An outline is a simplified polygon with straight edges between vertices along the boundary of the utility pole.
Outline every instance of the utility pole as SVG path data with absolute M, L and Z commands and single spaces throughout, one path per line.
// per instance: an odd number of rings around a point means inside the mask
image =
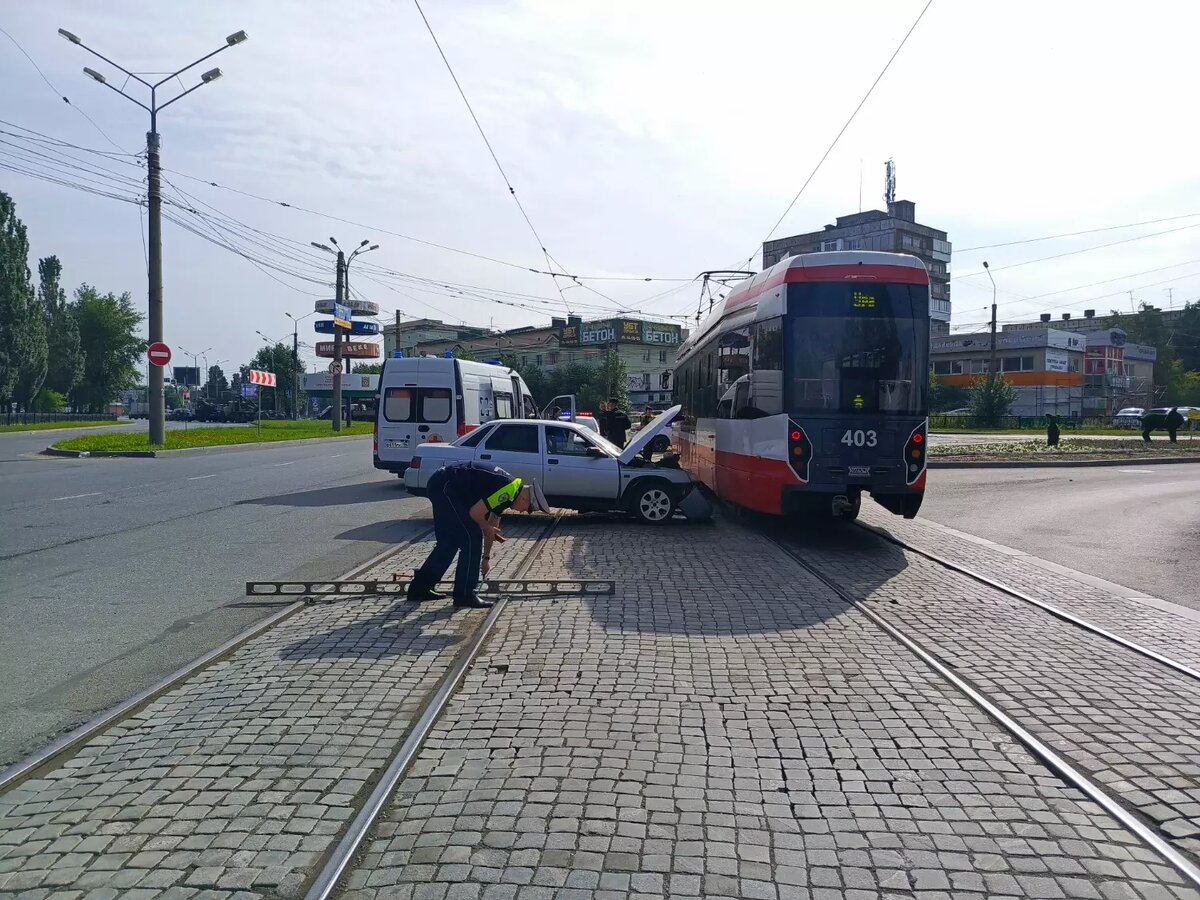
M 77 35 L 60 28 L 57 33 L 72 43 L 80 47 L 149 89 L 151 101 L 148 105 L 125 93 L 123 89 L 108 83 L 104 75 L 87 67 L 82 70 L 90 78 L 120 94 L 150 114 L 150 130 L 146 135 L 148 174 L 147 200 L 149 219 L 148 258 L 148 338 L 151 343 L 163 341 L 162 259 L 161 254 L 161 176 L 160 137 L 157 131 L 157 115 L 161 110 L 202 86 L 223 76 L 219 67 L 203 72 L 200 83 L 183 91 L 164 103 L 158 104 L 157 89 L 220 52 L 247 40 L 245 30 L 227 36 L 225 45 L 152 84 L 85 45 Z M 162 446 L 165 436 L 164 370 L 162 366 L 150 366 L 148 377 L 149 409 L 149 443 L 153 446 Z
M 368 252 L 378 249 L 378 243 L 368 246 L 369 240 L 363 239 L 347 258 L 334 237 L 329 237 L 330 242 L 336 247 L 337 267 L 335 303 L 349 305 L 348 269 L 350 264 L 360 253 Z M 335 327 L 334 331 L 335 369 L 333 391 L 333 430 L 340 433 L 342 420 L 341 413 L 342 379 L 341 367 L 342 339 L 342 329 Z M 313 247 L 334 254 L 334 250 L 327 245 L 315 241 L 310 243 Z
M 996 286 L 988 264 L 985 260 L 983 265 L 992 283 L 993 291 L 993 299 L 991 309 L 989 381 L 993 379 L 998 375 L 997 358 L 997 319 Z
M 334 364 L 332 414 L 333 432 L 340 432 L 342 425 L 342 329 L 335 327 L 334 342 Z M 339 304 L 344 304 L 345 270 L 345 256 L 340 247 L 337 251 L 335 302 Z

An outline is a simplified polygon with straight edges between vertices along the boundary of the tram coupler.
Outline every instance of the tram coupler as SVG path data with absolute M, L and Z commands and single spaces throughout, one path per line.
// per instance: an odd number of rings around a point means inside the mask
M 843 516 L 853 512 L 855 505 L 848 496 L 842 494 L 838 494 L 833 496 L 831 503 L 832 512 L 835 517 Z

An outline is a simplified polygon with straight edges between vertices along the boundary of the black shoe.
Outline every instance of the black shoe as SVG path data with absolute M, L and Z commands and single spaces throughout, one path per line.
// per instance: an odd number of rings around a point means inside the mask
M 453 601 L 453 606 L 463 608 L 488 608 L 494 605 L 493 601 L 484 600 L 475 595 L 471 595 L 470 597 L 464 598 L 455 597 Z
M 417 603 L 437 599 L 444 599 L 445 595 L 436 592 L 428 589 L 419 589 L 415 583 L 411 583 L 406 593 L 406 601 Z

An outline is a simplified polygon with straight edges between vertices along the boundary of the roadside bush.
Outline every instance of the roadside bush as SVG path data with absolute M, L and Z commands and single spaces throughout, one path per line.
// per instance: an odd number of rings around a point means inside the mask
M 1004 377 L 999 375 L 976 379 L 971 389 L 969 406 L 976 425 L 986 427 L 997 427 L 1009 411 L 1016 398 L 1016 390 Z

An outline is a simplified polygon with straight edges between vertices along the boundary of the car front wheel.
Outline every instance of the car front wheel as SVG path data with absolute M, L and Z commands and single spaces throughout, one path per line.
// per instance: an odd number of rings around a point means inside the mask
M 636 518 L 644 523 L 658 525 L 669 521 L 674 511 L 675 501 L 665 484 L 658 482 L 650 482 L 634 489 L 629 505 L 629 510 Z

